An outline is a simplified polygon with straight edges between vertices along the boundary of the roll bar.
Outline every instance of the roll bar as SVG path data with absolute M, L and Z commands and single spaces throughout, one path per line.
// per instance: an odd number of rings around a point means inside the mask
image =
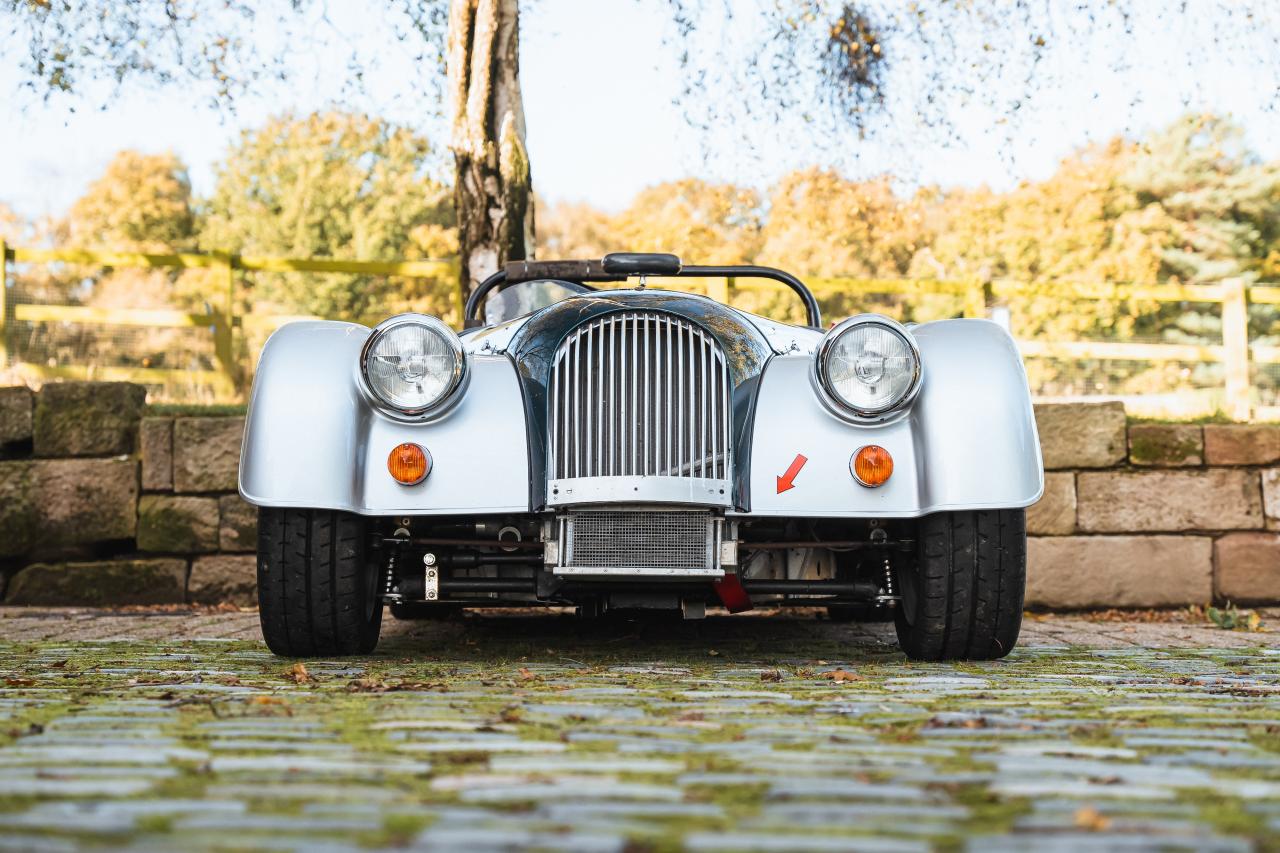
M 812 293 L 799 279 L 784 271 L 769 267 L 749 265 L 683 265 L 677 256 L 670 254 L 646 253 L 612 253 L 598 260 L 519 261 L 510 263 L 483 281 L 468 297 L 464 313 L 465 328 L 480 326 L 479 311 L 488 296 L 522 282 L 544 279 L 557 279 L 583 284 L 594 282 L 619 282 L 635 276 L 676 277 L 743 277 L 769 279 L 785 284 L 799 296 L 805 306 L 808 326 L 817 329 L 822 329 L 820 308 Z

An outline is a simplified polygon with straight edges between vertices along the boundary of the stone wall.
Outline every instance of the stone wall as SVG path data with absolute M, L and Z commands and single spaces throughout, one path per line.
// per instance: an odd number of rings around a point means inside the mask
M 146 414 L 142 388 L 122 383 L 49 384 L 35 394 L 25 388 L 0 388 L 0 566 L 6 604 L 78 604 L 253 603 L 256 512 L 234 493 L 243 418 L 195 416 L 157 417 Z M 1158 607 L 1227 600 L 1243 604 L 1280 602 L 1280 425 L 1130 424 L 1120 403 L 1037 406 L 1046 472 L 1046 496 L 1029 511 L 1029 606 L 1049 608 Z
M 47 385 L 36 394 L 23 387 L 0 388 L 0 564 L 4 577 L 3 599 L 6 604 L 59 605 L 229 603 L 254 604 L 256 511 L 235 494 L 243 417 L 154 417 L 144 412 L 145 389 L 125 383 L 61 383 Z
M 1280 425 L 1128 423 L 1121 403 L 1037 406 L 1047 485 L 1043 499 L 1028 511 L 1029 569 L 1028 605 L 1048 608 L 1157 607 L 1227 600 L 1243 604 L 1280 602 Z

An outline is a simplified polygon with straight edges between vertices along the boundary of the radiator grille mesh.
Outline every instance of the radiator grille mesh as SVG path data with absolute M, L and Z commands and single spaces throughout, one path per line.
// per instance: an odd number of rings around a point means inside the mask
M 584 511 L 562 516 L 565 553 L 564 567 L 571 569 L 615 569 L 689 571 L 703 571 L 715 568 L 716 527 L 711 513 L 692 511 Z
M 551 427 L 551 479 L 614 477 L 646 477 L 728 479 L 731 468 L 730 380 L 725 358 L 716 340 L 695 325 L 676 316 L 652 312 L 624 312 L 593 319 L 570 334 L 557 351 L 553 365 L 549 414 Z

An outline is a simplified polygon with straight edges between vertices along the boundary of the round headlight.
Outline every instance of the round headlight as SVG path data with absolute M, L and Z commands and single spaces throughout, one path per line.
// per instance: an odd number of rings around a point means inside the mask
M 444 403 L 459 385 L 463 377 L 464 363 L 462 346 L 456 334 L 438 319 L 422 315 L 404 315 L 388 321 L 376 328 L 364 347 L 362 359 L 363 374 L 369 391 L 386 406 L 404 414 L 413 415 L 422 414 Z
M 816 362 L 816 374 L 821 388 L 828 398 L 853 415 L 863 418 L 874 418 L 888 413 L 910 401 L 920 386 L 921 366 L 918 350 L 905 329 L 891 319 L 870 315 L 861 315 L 842 322 L 829 332 L 819 349 Z

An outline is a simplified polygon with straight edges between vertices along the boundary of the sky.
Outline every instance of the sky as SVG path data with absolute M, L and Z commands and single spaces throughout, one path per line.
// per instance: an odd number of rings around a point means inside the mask
M 1165 0 L 1135 0 L 1137 25 L 1150 36 L 1124 51 L 1123 68 L 1106 59 L 1121 52 L 1114 33 L 1102 29 L 1089 37 L 1086 49 L 1048 50 L 1040 72 L 1048 82 L 1024 108 L 1018 130 L 1011 132 L 1002 115 L 977 102 L 957 103 L 951 113 L 956 135 L 943 146 L 912 125 L 913 76 L 921 72 L 920 63 L 903 62 L 901 82 L 887 104 L 892 120 L 870 139 L 838 134 L 795 118 L 772 121 L 729 111 L 730 122 L 705 132 L 691 126 L 675 101 L 680 92 L 682 71 L 671 42 L 674 31 L 662 3 L 651 0 L 540 0 L 522 19 L 521 72 L 535 189 L 548 201 L 581 201 L 616 211 L 648 184 L 691 176 L 761 187 L 791 169 L 812 165 L 836 167 L 857 178 L 889 171 L 902 183 L 1006 187 L 1022 179 L 1045 178 L 1073 148 L 1120 133 L 1142 134 L 1191 109 L 1213 109 L 1242 123 L 1248 143 L 1266 158 L 1280 157 L 1280 118 L 1274 108 L 1278 86 L 1270 60 L 1252 64 L 1220 51 L 1194 60 L 1169 47 L 1206 30 L 1205 10 L 1214 0 L 1190 0 L 1187 14 L 1170 16 Z M 28 217 L 62 214 L 120 149 L 175 153 L 187 164 L 196 193 L 209 193 L 216 178 L 214 166 L 241 132 L 285 110 L 302 113 L 334 105 L 344 69 L 334 55 L 298 56 L 301 73 L 286 87 L 271 87 L 238 101 L 234 115 L 218 111 L 188 90 L 130 86 L 117 93 L 91 84 L 77 101 L 7 97 L 0 102 L 0 199 Z M 741 13 L 734 22 L 702 32 L 694 48 L 735 59 L 757 25 L 750 8 L 765 0 L 731 0 Z M 414 126 L 439 142 L 442 108 L 432 94 L 423 98 L 353 105 Z M 371 91 L 394 89 L 408 59 L 387 50 L 388 59 L 371 75 Z M 334 10 L 338 26 L 359 34 L 363 20 L 357 3 L 341 3 Z M 0 56 L 0 92 L 16 93 L 21 79 L 13 56 Z M 1273 32 L 1259 43 L 1275 45 Z

